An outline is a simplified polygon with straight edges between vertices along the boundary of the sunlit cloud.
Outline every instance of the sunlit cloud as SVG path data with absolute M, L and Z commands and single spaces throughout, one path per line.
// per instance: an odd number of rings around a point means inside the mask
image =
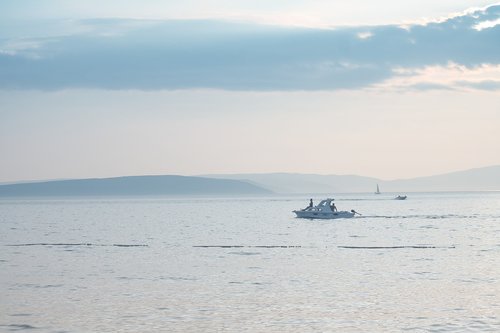
M 470 68 L 465 66 L 454 63 L 450 63 L 445 66 L 429 66 L 422 68 L 413 69 L 409 68 L 396 68 L 394 71 L 396 76 L 372 87 L 375 89 L 418 90 L 438 90 L 442 89 L 453 90 L 500 90 L 500 65 L 482 65 Z
M 492 28 L 498 25 L 500 25 L 500 19 L 495 19 L 497 20 L 487 21 L 483 21 L 475 25 L 474 28 L 475 29 L 479 31 L 486 29 Z
M 373 33 L 369 31 L 365 31 L 367 32 L 360 32 L 357 34 L 358 38 L 363 39 L 367 39 L 373 36 Z

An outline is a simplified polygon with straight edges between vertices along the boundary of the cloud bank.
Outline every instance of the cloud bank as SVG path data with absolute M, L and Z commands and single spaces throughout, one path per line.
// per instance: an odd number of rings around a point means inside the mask
M 283 27 L 210 20 L 158 20 L 99 19 L 74 22 L 79 29 L 45 37 L 7 38 L 0 39 L 0 89 L 28 89 L 53 90 L 73 88 L 153 90 L 207 88 L 233 90 L 315 90 L 356 89 L 374 86 L 396 79 L 413 76 L 417 71 L 420 75 L 428 68 L 459 66 L 469 70 L 493 68 L 496 74 L 500 65 L 500 4 L 466 13 L 441 21 L 419 25 L 401 26 L 393 25 L 320 29 Z M 500 79 L 494 76 L 482 81 L 446 80 L 445 88 L 464 88 L 494 90 L 500 89 Z M 413 82 L 412 86 L 421 89 L 443 88 L 443 84 L 423 76 L 419 82 Z

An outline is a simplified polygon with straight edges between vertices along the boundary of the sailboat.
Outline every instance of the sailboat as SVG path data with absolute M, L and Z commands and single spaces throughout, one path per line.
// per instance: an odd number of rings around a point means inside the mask
M 375 194 L 381 194 L 380 190 L 379 189 L 379 185 L 377 184 L 376 190 Z

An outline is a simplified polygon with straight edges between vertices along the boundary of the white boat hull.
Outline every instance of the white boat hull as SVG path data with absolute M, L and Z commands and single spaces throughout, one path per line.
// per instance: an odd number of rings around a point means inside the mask
M 331 219 L 346 218 L 350 218 L 354 217 L 355 213 L 353 212 L 346 211 L 330 212 L 314 211 L 308 210 L 294 210 L 296 211 L 292 211 L 297 215 L 298 218 L 317 219 Z

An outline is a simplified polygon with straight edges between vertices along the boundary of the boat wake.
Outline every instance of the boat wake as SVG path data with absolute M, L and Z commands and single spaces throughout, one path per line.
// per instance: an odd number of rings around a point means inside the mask
M 467 219 L 480 218 L 480 216 L 476 214 L 470 215 L 458 215 L 454 214 L 434 215 L 427 215 L 421 214 L 423 215 L 368 215 L 358 216 L 357 219 L 362 218 L 369 218 L 376 219 L 374 218 L 387 219 L 450 219 L 448 218 L 457 219 Z

